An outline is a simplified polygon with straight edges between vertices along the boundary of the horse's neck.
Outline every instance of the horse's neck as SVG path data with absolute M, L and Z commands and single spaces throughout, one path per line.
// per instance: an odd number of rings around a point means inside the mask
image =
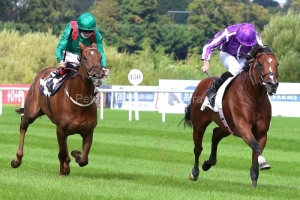
M 86 74 L 83 70 L 79 69 L 79 73 L 74 76 L 70 86 L 72 88 L 71 95 L 81 95 L 88 96 L 93 95 L 94 91 L 94 86 L 92 82 L 93 81 L 88 80 L 85 76 L 86 76 Z
M 249 72 L 245 72 L 240 74 L 243 87 L 244 92 L 245 92 L 249 99 L 256 102 L 257 103 L 263 102 L 266 97 L 267 99 L 267 92 L 265 88 L 258 82 L 258 80 L 253 79 L 251 80 Z M 252 78 L 254 74 L 253 73 L 255 72 L 252 72 Z M 253 80 L 254 82 L 255 85 L 253 85 Z

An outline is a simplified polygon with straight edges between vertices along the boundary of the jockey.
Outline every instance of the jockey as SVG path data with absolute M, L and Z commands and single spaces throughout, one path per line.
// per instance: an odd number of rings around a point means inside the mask
M 68 72 L 69 68 L 73 68 L 79 65 L 78 55 L 80 51 L 79 42 L 85 45 L 90 45 L 93 43 L 95 43 L 102 58 L 101 61 L 102 66 L 104 69 L 104 75 L 108 76 L 109 71 L 106 67 L 106 57 L 103 49 L 102 36 L 96 27 L 96 21 L 93 15 L 89 13 L 85 12 L 78 17 L 76 24 L 76 21 L 68 23 L 64 30 L 56 49 L 56 57 L 60 67 L 57 71 L 51 73 L 52 78 L 59 78 Z M 46 84 L 46 85 L 50 92 L 52 91 L 53 81 L 52 79 L 49 79 Z
M 243 56 L 243 53 L 247 55 L 255 44 L 263 45 L 260 35 L 257 32 L 252 24 L 248 23 L 238 24 L 232 25 L 217 33 L 214 38 L 210 40 L 205 44 L 203 48 L 202 59 L 204 63 L 203 67 L 201 68 L 203 72 L 207 72 L 210 66 L 209 62 L 212 51 L 220 46 L 220 59 L 225 68 L 228 70 L 219 77 L 213 81 L 212 85 L 206 92 L 209 101 L 214 98 L 218 90 L 223 83 L 230 77 L 237 75 L 242 69 L 246 60 Z

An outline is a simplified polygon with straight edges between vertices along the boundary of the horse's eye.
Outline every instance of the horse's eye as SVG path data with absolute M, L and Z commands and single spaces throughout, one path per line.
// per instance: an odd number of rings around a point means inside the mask
M 83 57 L 83 60 L 86 61 L 88 59 L 85 57 Z

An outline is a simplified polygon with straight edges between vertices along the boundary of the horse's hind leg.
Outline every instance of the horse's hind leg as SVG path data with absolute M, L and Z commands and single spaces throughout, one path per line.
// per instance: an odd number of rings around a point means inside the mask
M 43 113 L 40 109 L 37 103 L 33 102 L 26 101 L 25 104 L 25 108 L 21 108 L 16 110 L 17 113 L 22 114 L 20 126 L 20 139 L 19 146 L 18 150 L 16 154 L 16 158 L 11 161 L 11 166 L 14 168 L 18 168 L 22 163 L 22 158 L 24 154 L 23 150 L 24 148 L 25 135 L 27 131 L 29 124 L 33 123 L 37 117 L 38 117 L 44 114 Z
M 199 172 L 200 174 L 199 167 L 199 158 L 203 149 L 202 142 L 205 130 L 206 130 L 206 128 L 202 128 L 193 126 L 193 133 L 194 149 L 194 153 L 195 159 L 194 166 L 192 169 L 192 171 L 189 176 L 190 180 L 195 181 L 199 178 Z
M 87 165 L 88 163 L 88 157 L 89 153 L 93 138 L 93 131 L 91 131 L 89 132 L 81 135 L 83 139 L 83 143 L 82 144 L 83 148 L 83 152 L 77 150 L 73 150 L 71 153 L 71 154 L 75 159 L 75 161 L 80 165 L 78 166 L 83 167 Z
M 223 138 L 228 136 L 230 133 L 226 131 L 224 131 L 218 127 L 217 127 L 215 128 L 214 128 L 212 137 L 211 152 L 209 159 L 209 160 L 204 161 L 202 165 L 202 169 L 205 171 L 207 171 L 213 166 L 217 163 L 217 148 L 219 143 Z

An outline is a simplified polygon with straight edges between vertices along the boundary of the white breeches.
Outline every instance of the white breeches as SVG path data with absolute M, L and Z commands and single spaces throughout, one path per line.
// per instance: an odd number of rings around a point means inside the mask
M 225 68 L 233 75 L 235 76 L 236 75 L 241 71 L 244 66 L 244 64 L 246 60 L 247 59 L 243 58 L 238 59 L 231 55 L 225 52 L 220 51 L 220 59 Z
M 66 62 L 70 62 L 74 67 L 78 66 L 80 62 L 79 63 L 78 57 L 79 56 L 70 52 L 66 51 L 65 63 Z

